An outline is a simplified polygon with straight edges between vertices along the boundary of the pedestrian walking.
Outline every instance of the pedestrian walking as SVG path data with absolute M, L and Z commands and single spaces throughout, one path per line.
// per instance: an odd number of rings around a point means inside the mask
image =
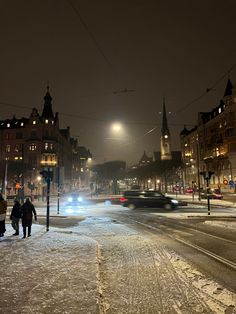
M 19 221 L 21 217 L 21 206 L 18 200 L 16 199 L 15 198 L 14 203 L 11 213 L 10 218 L 12 222 L 12 226 L 15 231 L 16 232 L 12 235 L 19 235 Z
M 5 222 L 7 210 L 7 203 L 4 199 L 1 193 L 0 196 L 0 237 L 3 237 L 6 230 L 5 226 Z
M 37 218 L 37 216 L 36 211 L 34 206 L 30 201 L 28 197 L 21 208 L 21 215 L 23 231 L 23 238 L 26 238 L 26 232 L 28 227 L 28 237 L 32 236 L 31 235 L 31 230 L 33 214 L 36 222 Z

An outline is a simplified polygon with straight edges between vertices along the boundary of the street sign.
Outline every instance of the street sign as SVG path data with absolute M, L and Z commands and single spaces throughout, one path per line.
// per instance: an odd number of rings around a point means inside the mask
M 227 179 L 224 179 L 223 182 L 224 185 L 228 185 L 229 183 Z
M 230 180 L 229 183 L 230 187 L 234 187 L 235 185 L 235 184 L 233 180 Z

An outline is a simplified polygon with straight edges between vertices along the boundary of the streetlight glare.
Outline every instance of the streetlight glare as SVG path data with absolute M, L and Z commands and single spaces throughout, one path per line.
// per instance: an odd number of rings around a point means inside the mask
M 112 125 L 112 129 L 117 132 L 121 130 L 122 128 L 121 124 L 119 123 L 115 123 Z

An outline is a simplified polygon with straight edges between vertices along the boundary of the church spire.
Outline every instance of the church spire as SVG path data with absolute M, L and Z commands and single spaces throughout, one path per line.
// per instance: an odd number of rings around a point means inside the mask
M 171 141 L 170 132 L 168 126 L 166 113 L 165 98 L 163 98 L 163 114 L 162 119 L 161 138 L 161 160 L 170 160 L 172 159 L 171 152 Z
M 170 134 L 167 121 L 166 111 L 165 100 L 165 96 L 163 99 L 163 109 L 162 124 L 162 128 L 161 130 L 162 136 L 169 135 L 170 135 Z

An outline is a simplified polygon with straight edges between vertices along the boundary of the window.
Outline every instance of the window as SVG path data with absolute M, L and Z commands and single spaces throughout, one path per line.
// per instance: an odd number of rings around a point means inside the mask
M 5 135 L 5 139 L 9 139 L 9 133 L 6 133 Z
M 22 121 L 20 125 L 23 126 L 24 126 L 24 123 Z
M 34 129 L 32 132 L 31 130 L 31 138 L 36 138 L 37 137 L 37 133 Z
M 9 144 L 7 144 L 6 147 L 6 152 L 9 153 L 10 153 L 11 149 L 11 145 Z
M 9 128 L 10 127 L 10 123 L 7 123 L 7 127 Z
M 45 123 L 46 124 L 48 124 L 48 120 L 46 118 Z
M 36 151 L 37 147 L 36 144 L 32 143 L 31 145 L 30 143 L 29 150 L 32 151 Z
M 21 132 L 17 132 L 16 135 L 16 139 L 22 139 L 22 133 Z
M 34 119 L 32 123 L 34 126 L 36 123 L 36 121 Z
M 49 145 L 46 141 L 45 146 L 45 150 L 48 150 Z
M 14 150 L 15 152 L 19 152 L 21 149 L 21 145 L 20 144 L 16 144 Z

